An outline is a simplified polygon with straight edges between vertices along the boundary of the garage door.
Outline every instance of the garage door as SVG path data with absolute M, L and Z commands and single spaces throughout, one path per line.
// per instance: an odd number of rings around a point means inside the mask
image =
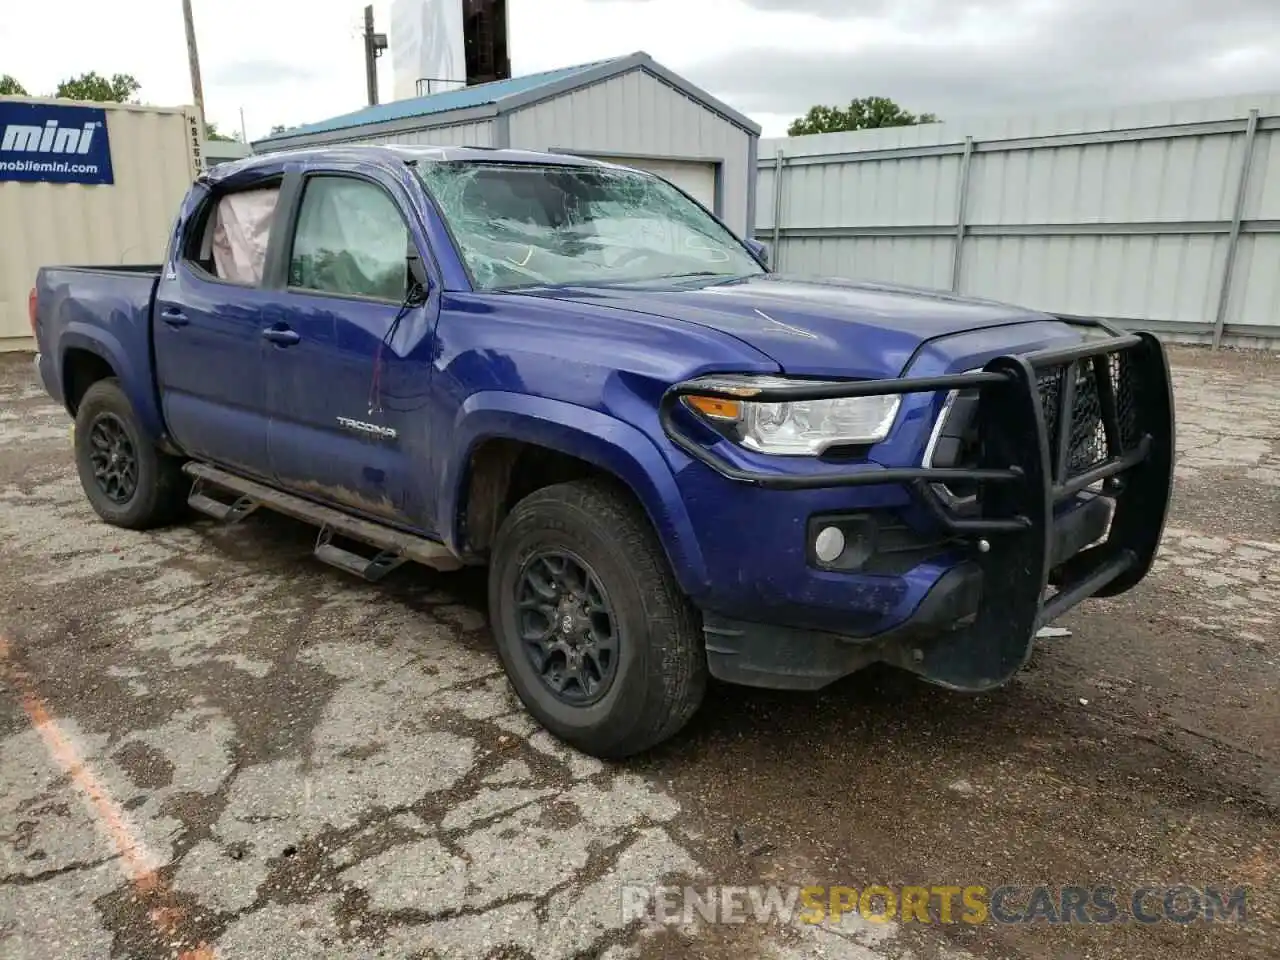
M 610 162 L 646 170 L 661 176 L 685 191 L 701 203 L 709 210 L 715 210 L 715 197 L 716 169 L 714 164 L 687 161 L 611 157 L 605 158 Z

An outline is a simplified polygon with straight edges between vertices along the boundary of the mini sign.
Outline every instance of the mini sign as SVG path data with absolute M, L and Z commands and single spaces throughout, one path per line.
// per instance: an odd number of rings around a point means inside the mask
M 110 184 L 114 183 L 105 109 L 41 103 L 0 102 L 0 182 L 15 181 L 90 184 Z

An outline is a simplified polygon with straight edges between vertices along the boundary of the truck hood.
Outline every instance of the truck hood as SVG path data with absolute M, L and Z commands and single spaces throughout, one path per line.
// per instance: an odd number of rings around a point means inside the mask
M 742 340 L 779 364 L 784 372 L 816 376 L 875 377 L 899 375 L 921 344 L 939 338 L 989 328 L 1052 321 L 1049 315 L 1016 307 L 934 291 L 882 284 L 763 275 L 730 282 L 701 285 L 625 285 L 606 287 L 563 287 L 520 291 L 527 295 L 552 298 L 585 305 L 596 304 L 705 326 Z M 1012 334 L 1010 345 L 1024 338 Z

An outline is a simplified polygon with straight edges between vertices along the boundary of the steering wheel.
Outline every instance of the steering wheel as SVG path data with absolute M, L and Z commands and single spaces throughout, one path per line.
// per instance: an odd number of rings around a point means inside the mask
M 535 256 L 535 247 L 528 245 L 521 259 L 514 259 L 502 250 L 509 244 L 497 242 L 486 238 L 477 238 L 480 242 L 473 240 L 470 249 L 485 260 L 490 270 L 501 269 L 511 272 L 536 284 L 546 283 L 545 275 L 529 268 L 525 265 Z
M 520 262 L 506 257 L 496 257 L 491 260 L 505 269 L 517 274 L 530 280 L 537 284 L 547 283 L 546 276 L 530 269 Z
M 611 269 L 618 269 L 638 260 L 647 259 L 653 256 L 654 252 L 650 250 L 640 248 L 629 250 L 620 255 L 618 259 L 611 265 Z

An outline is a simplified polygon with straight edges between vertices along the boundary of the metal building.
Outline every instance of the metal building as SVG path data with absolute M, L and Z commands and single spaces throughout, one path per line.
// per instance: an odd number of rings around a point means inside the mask
M 40 266 L 55 264 L 85 264 L 158 263 L 162 261 L 177 208 L 202 165 L 202 137 L 193 107 L 162 108 L 117 103 L 82 103 L 53 99 L 0 97 L 0 274 L 0 351 L 33 349 L 28 317 L 28 295 Z M 34 124 L 38 136 L 29 135 Z
M 659 64 L 642 51 L 629 56 L 503 80 L 385 104 L 300 127 L 254 143 L 257 153 L 328 143 L 381 143 L 523 148 L 594 157 L 650 170 L 673 182 L 721 217 L 731 229 L 745 236 L 754 220 L 755 162 L 760 126 Z
M 992 118 L 762 141 L 759 162 L 760 198 L 757 237 L 774 243 L 774 265 L 786 272 L 883 280 L 984 296 L 1060 313 L 1101 317 L 1186 340 L 1280 347 L 1280 95 L 1256 95 L 1011 118 Z
M 203 169 L 210 169 L 218 164 L 237 161 L 251 155 L 252 151 L 249 145 L 238 140 L 206 140 L 202 144 Z

